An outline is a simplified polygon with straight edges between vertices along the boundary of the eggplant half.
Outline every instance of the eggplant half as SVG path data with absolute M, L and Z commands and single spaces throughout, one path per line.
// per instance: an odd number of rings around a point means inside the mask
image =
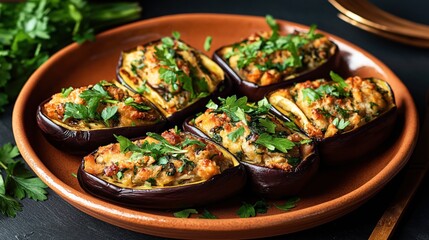
M 144 135 L 147 131 L 162 131 L 166 123 L 165 119 L 152 104 L 139 94 L 134 94 L 116 81 L 102 81 L 96 84 L 83 87 L 63 89 L 61 93 L 54 94 L 52 97 L 42 102 L 38 107 L 36 117 L 38 126 L 48 141 L 58 148 L 66 152 L 73 154 L 87 154 L 92 151 L 100 145 L 107 144 L 115 140 L 114 134 L 130 137 L 136 137 Z
M 297 130 L 293 123 L 282 121 L 269 112 L 270 106 L 265 98 L 257 103 L 249 104 L 245 96 L 237 99 L 235 95 L 222 100 L 220 105 L 210 102 L 206 111 L 194 119 L 187 119 L 182 127 L 186 130 L 201 136 L 209 138 L 222 145 L 238 158 L 245 167 L 248 174 L 248 185 L 251 191 L 263 197 L 274 199 L 297 194 L 309 181 L 318 169 L 319 160 L 313 141 Z
M 247 96 L 250 100 L 255 101 L 262 99 L 267 93 L 273 90 L 310 79 L 322 78 L 328 76 L 329 72 L 337 66 L 340 59 L 338 46 L 327 37 L 321 34 L 315 33 L 315 28 L 313 27 L 307 32 L 296 32 L 286 35 L 279 34 L 279 27 L 274 20 L 267 18 L 267 22 L 273 31 L 255 33 L 243 41 L 222 47 L 215 51 L 213 58 L 224 70 L 231 79 L 232 84 L 237 94 Z
M 117 69 L 117 78 L 126 86 L 130 89 L 135 92 L 141 93 L 155 105 L 172 125 L 182 124 L 183 120 L 188 116 L 198 112 L 208 102 L 210 98 L 215 98 L 222 95 L 226 95 L 230 88 L 229 79 L 225 79 L 225 75 L 222 69 L 208 57 L 199 51 L 178 39 L 169 37 L 164 37 L 162 39 L 138 46 L 130 50 L 122 52 L 119 61 Z
M 83 189 L 96 196 L 129 207 L 162 209 L 185 208 L 208 204 L 229 197 L 242 189 L 246 181 L 246 173 L 244 168 L 234 156 L 221 146 L 207 139 L 198 137 L 190 133 L 181 132 L 176 129 L 171 129 L 160 134 L 148 133 L 146 138 L 132 141 L 122 136 L 117 136 L 118 143 L 114 143 L 100 147 L 94 152 L 84 157 L 78 171 L 78 181 Z
M 390 136 L 394 127 L 397 111 L 393 92 L 388 83 L 384 80 L 372 78 L 350 77 L 345 80 L 331 72 L 332 81 L 321 79 L 299 83 L 291 87 L 277 90 L 272 92 L 267 95 L 268 100 L 273 107 L 273 111 L 280 117 L 293 122 L 310 137 L 317 140 L 321 161 L 333 165 L 344 164 L 360 158 L 380 147 L 385 140 Z

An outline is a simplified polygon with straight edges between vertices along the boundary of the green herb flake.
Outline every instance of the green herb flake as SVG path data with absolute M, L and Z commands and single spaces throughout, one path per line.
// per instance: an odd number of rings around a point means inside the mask
M 240 127 L 234 131 L 228 134 L 227 136 L 231 141 L 236 142 L 238 138 L 244 135 L 245 130 L 243 126 Z
M 303 99 L 307 101 L 308 105 L 309 104 L 321 98 L 321 97 L 314 89 L 310 88 L 304 88 L 303 90 L 302 88 L 302 93 Z
M 118 108 L 118 106 L 112 106 L 104 108 L 101 114 L 101 116 L 107 126 L 110 126 L 109 121 L 112 118 L 116 115 Z
M 119 180 L 121 180 L 123 177 L 123 172 L 122 171 L 118 171 L 116 175 Z
M 332 122 L 332 124 L 336 126 L 338 130 L 344 130 L 350 123 L 349 121 L 345 121 L 344 119 L 335 118 Z
M 206 219 L 217 219 L 217 217 L 211 213 L 206 209 L 205 208 L 202 214 L 199 218 Z
M 192 215 L 190 214 L 198 214 L 198 211 L 195 209 L 186 209 L 179 211 L 172 214 L 177 218 L 188 218 Z
M 212 38 L 211 36 L 207 36 L 204 43 L 204 50 L 206 51 L 210 51 L 211 48 Z
M 181 36 L 180 32 L 176 31 L 174 31 L 173 30 L 172 35 L 176 40 L 179 40 Z
M 216 110 L 218 107 L 218 105 L 211 100 L 207 103 L 206 107 L 210 109 Z
M 241 218 L 245 218 L 254 217 L 256 216 L 256 212 L 254 206 L 251 204 L 247 204 L 249 203 L 244 202 L 241 207 L 237 210 L 236 214 Z
M 277 150 L 281 152 L 286 153 L 290 150 L 295 146 L 294 142 L 286 138 L 276 137 L 274 137 L 266 133 L 262 133 L 255 142 L 256 143 L 266 147 L 268 149 L 272 151 Z
M 259 121 L 260 125 L 264 127 L 265 127 L 266 131 L 269 133 L 273 133 L 273 134 L 275 133 L 276 125 L 275 123 L 268 119 L 262 118 L 260 118 Z
M 300 200 L 301 199 L 297 197 L 293 197 L 288 199 L 287 199 L 285 203 L 281 205 L 274 204 L 275 207 L 281 210 L 285 211 L 289 211 L 294 208 L 295 208 L 297 204 Z
M 254 217 L 259 213 L 266 213 L 268 210 L 269 206 L 266 202 L 265 200 L 260 200 L 253 204 L 254 205 L 244 202 L 243 203 L 236 213 L 240 218 L 245 218 Z
M 330 71 L 330 76 L 332 80 L 336 83 L 337 83 L 340 88 L 340 90 L 345 91 L 345 88 L 349 87 L 348 85 L 343 78 L 339 75 L 332 71 Z
M 74 178 L 78 178 L 77 177 L 76 173 L 71 173 L 71 174 Z
M 61 91 L 62 97 L 64 98 L 68 97 L 71 92 L 72 92 L 74 88 L 73 87 L 70 87 L 66 88 L 62 88 Z
M 304 139 L 300 141 L 300 144 L 303 145 L 312 143 L 312 139 Z

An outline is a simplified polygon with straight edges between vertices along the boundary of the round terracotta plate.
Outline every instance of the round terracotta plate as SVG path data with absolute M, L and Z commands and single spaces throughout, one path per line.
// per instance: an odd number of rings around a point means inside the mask
M 278 235 L 310 228 L 330 221 L 352 211 L 371 197 L 378 191 L 406 164 L 415 144 L 418 126 L 418 119 L 415 106 L 408 90 L 389 68 L 373 56 L 356 46 L 338 37 L 329 35 L 341 49 L 342 62 L 336 71 L 344 76 L 355 75 L 385 79 L 390 83 L 394 91 L 399 112 L 399 118 L 392 138 L 371 155 L 361 160 L 359 164 L 351 164 L 341 167 L 330 168 L 322 166 L 316 177 L 299 196 L 301 200 L 295 208 L 286 213 L 274 207 L 272 201 L 267 213 L 250 218 L 240 218 L 235 214 L 244 200 L 251 203 L 259 199 L 241 196 L 205 207 L 220 219 L 215 220 L 201 219 L 196 215 L 188 219 L 179 219 L 174 217 L 171 211 L 139 210 L 126 208 L 95 198 L 82 190 L 72 173 L 76 173 L 82 156 L 72 156 L 55 149 L 45 140 L 36 124 L 36 108 L 39 103 L 65 87 L 71 86 L 76 87 L 98 82 L 103 79 L 111 79 L 115 77 L 115 69 L 121 50 L 168 35 L 173 31 L 179 31 L 183 40 L 201 50 L 207 35 L 213 36 L 212 51 L 221 46 L 238 41 L 252 33 L 262 30 L 269 30 L 263 17 L 208 14 L 187 14 L 181 15 L 167 16 L 138 22 L 105 32 L 97 36 L 97 41 L 81 45 L 73 44 L 61 50 L 35 72 L 25 85 L 17 100 L 13 115 L 13 130 L 16 142 L 23 157 L 39 177 L 64 199 L 77 208 L 86 213 L 107 222 L 131 230 L 164 237 L 211 239 L 218 238 L 251 238 Z M 306 31 L 309 27 L 285 21 L 278 21 L 286 33 L 295 29 Z M 286 200 L 274 202 L 282 204 Z

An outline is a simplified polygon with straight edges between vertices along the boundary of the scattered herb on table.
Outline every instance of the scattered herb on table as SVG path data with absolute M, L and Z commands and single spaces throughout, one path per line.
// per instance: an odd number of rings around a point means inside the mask
M 3 107 L 15 99 L 24 84 L 32 73 L 54 53 L 73 41 L 80 43 L 90 40 L 94 40 L 94 34 L 109 27 L 137 19 L 140 15 L 141 9 L 138 3 L 121 2 L 101 3 L 90 3 L 86 0 L 29 0 L 21 3 L 0 3 L 0 112 L 4 111 Z
M 0 212 L 4 215 L 10 217 L 15 217 L 18 211 L 22 211 L 22 204 L 18 201 L 25 198 L 29 198 L 38 201 L 43 201 L 47 199 L 47 193 L 45 189 L 47 186 L 38 178 L 33 176 L 31 172 L 25 168 L 25 165 L 21 159 L 14 159 L 19 156 L 19 152 L 16 146 L 8 143 L 0 147 Z

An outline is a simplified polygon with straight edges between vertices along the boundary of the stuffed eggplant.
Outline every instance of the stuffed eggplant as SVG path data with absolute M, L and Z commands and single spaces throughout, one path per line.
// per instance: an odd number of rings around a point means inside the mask
M 345 163 L 358 158 L 380 147 L 382 143 L 391 134 L 396 118 L 396 109 L 394 95 L 388 83 L 382 80 L 373 78 L 350 77 L 345 80 L 335 73 L 331 72 L 332 81 L 327 81 L 323 79 L 299 83 L 291 87 L 274 91 L 268 95 L 269 102 L 273 105 L 275 111 L 280 115 L 293 122 L 309 136 L 319 142 L 319 150 L 322 161 L 333 164 Z
M 152 104 L 139 94 L 134 94 L 116 81 L 102 81 L 96 84 L 83 87 L 63 89 L 61 93 L 54 94 L 51 98 L 46 100 L 39 105 L 37 111 L 37 122 L 39 127 L 48 140 L 54 145 L 60 149 L 73 154 L 86 154 L 93 150 L 100 145 L 109 143 L 115 140 L 113 134 L 118 134 L 130 137 L 135 137 L 143 135 L 148 131 L 161 131 L 166 122 L 165 118 L 160 114 Z
M 255 101 L 262 99 L 265 94 L 275 89 L 289 85 L 296 82 L 328 76 L 329 70 L 333 69 L 337 64 L 339 59 L 339 51 L 337 45 L 331 41 L 325 36 L 315 32 L 315 26 L 311 27 L 308 32 L 296 32 L 286 35 L 281 35 L 279 31 L 279 26 L 272 17 L 267 16 L 266 20 L 272 31 L 257 32 L 246 39 L 237 43 L 222 47 L 214 52 L 214 59 L 225 71 L 230 77 L 234 87 L 238 94 L 247 96 L 250 100 Z
M 211 96 L 217 96 L 223 91 L 227 90 L 223 71 L 218 65 L 205 55 L 178 39 L 176 31 L 175 38 L 165 37 L 159 40 L 143 45 L 138 46 L 132 50 L 122 52 L 117 69 L 117 76 L 119 80 L 133 91 L 141 93 L 153 103 L 172 124 L 181 124 L 184 119 L 191 114 L 198 112 L 207 103 Z
M 210 102 L 206 111 L 194 119 L 184 123 L 184 129 L 203 136 L 209 137 L 226 148 L 240 160 L 248 172 L 249 184 L 252 191 L 264 197 L 271 198 L 279 198 L 298 193 L 316 172 L 318 168 L 318 157 L 315 151 L 315 147 L 311 139 L 298 131 L 295 132 L 293 123 L 281 121 L 269 112 L 270 106 L 265 98 L 256 104 L 249 104 L 246 97 L 237 99 L 235 95 L 222 100 L 220 105 Z
M 160 209 L 183 208 L 201 205 L 220 200 L 236 193 L 243 187 L 246 181 L 246 174 L 244 168 L 233 155 L 217 144 L 207 139 L 201 138 L 186 132 L 182 132 L 176 129 L 165 130 L 161 135 L 154 133 L 148 133 L 146 138 L 132 141 L 122 136 L 117 136 L 118 143 L 114 143 L 100 147 L 94 152 L 84 157 L 78 172 L 78 179 L 82 188 L 95 196 L 127 206 L 139 208 L 156 208 Z

